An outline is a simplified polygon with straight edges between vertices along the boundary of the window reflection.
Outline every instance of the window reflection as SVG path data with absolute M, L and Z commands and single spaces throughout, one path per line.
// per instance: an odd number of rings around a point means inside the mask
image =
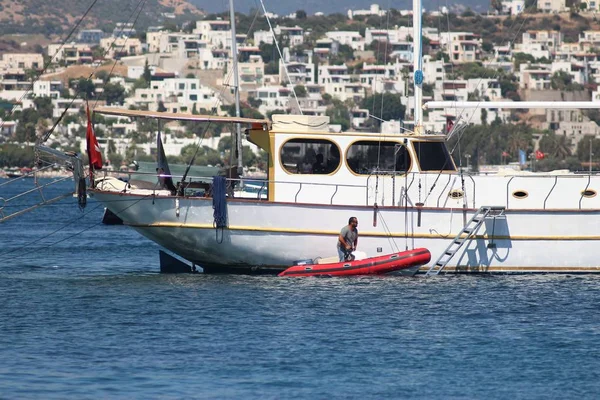
M 291 139 L 282 146 L 280 153 L 281 160 L 283 167 L 288 173 L 295 174 L 328 174 L 337 170 L 340 164 L 340 151 L 336 144 L 328 140 L 320 139 Z
M 410 167 L 410 157 L 405 146 L 398 142 L 374 141 L 357 141 L 350 146 L 347 153 L 347 160 L 350 170 L 357 174 L 366 175 L 376 172 L 405 173 Z

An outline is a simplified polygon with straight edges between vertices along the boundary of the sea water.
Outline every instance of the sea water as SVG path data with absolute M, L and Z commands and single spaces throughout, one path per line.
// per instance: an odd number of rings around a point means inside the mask
M 600 277 L 558 275 L 477 277 L 471 276 L 429 278 L 385 277 L 347 278 L 290 278 L 213 275 L 158 275 L 158 246 L 125 226 L 105 226 L 100 223 L 103 208 L 91 198 L 82 212 L 72 197 L 0 224 L 0 399 L 150 399 L 208 398 L 213 399 L 315 399 L 346 398 L 499 399 L 596 398 L 600 392 L 599 368 L 600 329 Z M 34 186 L 30 179 L 0 187 L 0 197 L 6 197 Z M 72 182 L 55 187 L 50 195 L 70 190 Z M 22 199 L 21 206 L 35 203 L 35 198 Z

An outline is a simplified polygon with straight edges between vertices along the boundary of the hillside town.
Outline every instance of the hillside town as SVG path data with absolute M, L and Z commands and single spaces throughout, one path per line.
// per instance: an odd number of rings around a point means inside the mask
M 99 29 L 81 29 L 72 40 L 48 44 L 40 53 L 2 52 L 0 62 L 0 166 L 26 166 L 31 159 L 26 150 L 44 133 L 52 131 L 48 144 L 58 149 L 85 152 L 86 107 L 105 106 L 178 113 L 234 115 L 231 25 L 224 12 L 177 26 L 154 26 L 141 33 L 133 23 L 118 23 L 110 33 Z M 412 10 L 386 10 L 375 3 L 367 10 L 348 10 L 342 27 L 323 32 L 308 22 L 323 15 L 308 16 L 301 10 L 286 16 L 266 14 L 273 29 L 238 28 L 236 40 L 243 117 L 268 117 L 277 113 L 329 116 L 331 131 L 364 130 L 397 134 L 411 124 L 415 103 L 413 96 L 413 43 Z M 476 16 L 470 9 L 451 17 L 486 21 L 490 31 L 500 24 L 510 39 L 500 43 L 479 30 L 449 30 L 439 22 L 450 18 L 448 9 L 425 10 L 423 33 L 423 81 L 424 101 L 464 101 L 577 100 L 600 101 L 600 29 L 590 29 L 600 9 L 600 1 L 588 0 L 567 6 L 566 0 L 513 0 L 491 1 L 489 14 Z M 519 150 L 561 161 L 574 169 L 582 166 L 593 149 L 600 155 L 600 114 L 576 110 L 509 110 L 481 108 L 469 111 L 450 109 L 425 111 L 425 132 L 447 132 L 449 125 L 490 126 L 500 130 L 523 125 L 518 141 L 495 151 L 482 151 L 481 144 L 471 144 L 473 165 L 517 161 Z M 133 160 L 152 160 L 156 153 L 155 126 L 131 119 L 105 116 L 94 119 L 95 131 L 110 168 L 121 168 Z M 203 150 L 195 163 L 210 165 L 226 164 L 231 146 L 230 128 L 195 126 L 173 122 L 163 127 L 165 152 L 169 157 L 187 164 L 200 139 Z M 244 148 L 246 167 L 264 168 L 264 156 L 250 145 Z M 564 20 L 590 27 L 574 35 L 565 33 Z M 545 29 L 521 29 L 523 18 L 534 20 Z M 376 21 L 378 25 L 365 23 L 356 21 Z M 389 20 L 406 22 L 390 25 Z

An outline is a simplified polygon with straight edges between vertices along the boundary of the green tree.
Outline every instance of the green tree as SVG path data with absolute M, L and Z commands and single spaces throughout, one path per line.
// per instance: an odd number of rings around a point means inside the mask
M 125 97 L 125 89 L 118 83 L 108 83 L 104 85 L 104 96 L 106 101 L 108 105 L 116 104 L 123 105 Z
M 393 120 L 400 120 L 404 119 L 406 107 L 402 104 L 399 96 L 391 93 L 386 93 L 382 94 L 373 94 L 375 95 L 365 97 L 362 102 L 362 108 L 368 109 L 371 114 L 386 121 Z M 381 121 L 376 120 L 375 125 L 379 126 Z
M 100 70 L 95 73 L 95 77 L 98 79 L 101 79 L 104 83 L 108 82 L 109 77 L 109 73 L 105 70 Z
M 302 10 L 297 10 L 296 13 L 296 19 L 299 20 L 305 20 L 307 18 L 307 14 L 306 11 Z
M 558 135 L 554 132 L 546 132 L 541 138 L 539 142 L 539 150 L 543 152 L 547 156 L 560 160 L 564 160 L 571 156 L 571 142 L 569 138 L 565 135 Z
M 502 1 L 500 0 L 491 0 L 491 7 L 494 9 L 499 13 L 503 12 L 502 11 Z
M 577 157 L 579 161 L 585 162 L 589 162 L 590 154 L 590 147 L 591 145 L 593 155 L 600 155 L 600 139 L 594 137 L 590 135 L 586 135 L 585 137 L 578 142 L 576 152 Z M 597 160 L 599 156 L 595 156 Z
M 535 58 L 531 54 L 527 53 L 518 52 L 513 54 L 513 60 L 516 72 L 517 71 L 519 71 L 520 67 L 521 64 L 526 63 L 531 63 L 535 62 Z
M 307 97 L 307 91 L 304 85 L 297 85 L 295 86 L 294 87 L 294 91 L 296 95 L 298 98 L 302 98 Z
M 147 84 L 149 85 L 151 81 L 152 77 L 152 73 L 149 67 L 148 60 L 146 59 L 145 61 L 144 68 L 143 72 L 142 77 L 146 83 Z
M 95 94 L 95 87 L 93 83 L 90 79 L 82 78 L 80 78 L 77 82 L 77 92 L 83 94 L 85 99 L 93 98 Z
M 52 118 L 53 110 L 53 106 L 52 101 L 50 97 L 42 96 L 44 97 L 38 97 L 34 98 L 34 104 L 41 118 Z
M 248 97 L 248 102 L 251 107 L 256 109 L 259 108 L 262 103 L 262 101 L 261 100 L 254 97 Z
M 341 125 L 343 131 L 348 130 L 351 125 L 350 112 L 347 106 L 338 99 L 333 99 L 332 105 L 328 107 L 326 111 L 326 115 L 330 117 L 330 124 L 337 124 Z
M 33 147 L 26 147 L 22 148 L 21 146 L 14 144 L 4 144 L 0 146 L 0 167 L 25 167 L 33 165 L 35 155 Z
M 22 111 L 18 117 L 19 122 L 16 129 L 15 133 L 15 137 L 18 142 L 31 142 L 35 140 L 36 136 L 36 127 L 40 116 L 37 110 L 33 108 L 27 108 Z

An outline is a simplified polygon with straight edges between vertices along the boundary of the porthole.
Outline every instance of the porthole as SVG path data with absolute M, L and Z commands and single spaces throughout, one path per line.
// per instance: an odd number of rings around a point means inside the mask
M 592 198 L 596 196 L 597 194 L 597 192 L 595 190 L 591 189 L 587 189 L 583 191 L 582 190 L 581 195 L 584 197 L 588 198 Z
M 454 190 L 450 190 L 448 194 L 448 197 L 452 199 L 461 199 L 464 197 L 464 193 L 462 189 L 452 189 Z
M 512 193 L 513 197 L 517 198 L 518 199 L 524 199 L 528 197 L 528 193 L 526 191 L 522 190 L 517 190 Z

